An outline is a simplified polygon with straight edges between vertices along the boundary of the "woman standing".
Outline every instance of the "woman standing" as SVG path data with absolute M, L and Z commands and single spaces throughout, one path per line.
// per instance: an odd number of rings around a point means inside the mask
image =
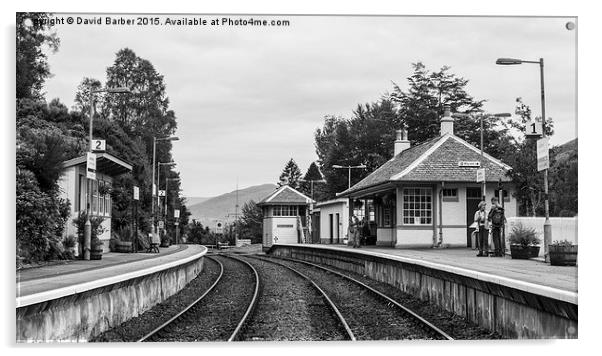
M 474 219 L 476 226 L 475 232 L 478 234 L 479 246 L 479 252 L 476 257 L 480 257 L 487 256 L 488 246 L 488 217 L 486 211 L 486 205 L 487 205 L 485 201 L 481 201 L 478 206 L 480 209 L 475 212 Z

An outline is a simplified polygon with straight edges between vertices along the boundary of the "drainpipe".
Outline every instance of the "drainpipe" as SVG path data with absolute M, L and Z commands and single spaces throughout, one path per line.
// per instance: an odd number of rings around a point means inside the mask
M 436 247 L 440 247 L 442 243 L 443 239 L 442 220 L 442 212 L 443 208 L 442 204 L 443 200 L 442 199 L 444 184 L 444 182 L 441 182 L 441 187 L 439 190 L 439 236 L 439 240 Z

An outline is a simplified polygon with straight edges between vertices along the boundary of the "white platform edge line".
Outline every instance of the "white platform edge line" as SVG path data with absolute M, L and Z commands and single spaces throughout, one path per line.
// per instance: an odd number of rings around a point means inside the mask
M 22 307 L 46 301 L 63 297 L 69 295 L 81 293 L 90 290 L 121 282 L 126 280 L 143 276 L 162 270 L 167 269 L 181 265 L 204 256 L 209 249 L 203 246 L 203 251 L 183 259 L 174 261 L 144 269 L 115 276 L 78 284 L 38 293 L 28 295 L 16 298 L 16 308 Z
M 491 274 L 443 264 L 406 257 L 387 254 L 379 252 L 355 250 L 349 252 L 381 257 L 415 264 L 461 275 L 483 281 L 497 283 L 509 287 L 536 294 L 571 303 L 578 305 L 578 293 L 524 281 L 516 280 L 510 278 Z M 317 246 L 301 244 L 274 244 L 279 246 L 293 247 L 298 246 L 319 249 L 326 249 L 334 251 L 347 251 L 347 249 L 332 246 Z

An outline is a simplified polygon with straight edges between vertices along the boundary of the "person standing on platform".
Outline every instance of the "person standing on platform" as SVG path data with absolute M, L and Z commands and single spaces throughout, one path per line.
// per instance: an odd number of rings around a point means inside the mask
M 367 217 L 364 217 L 362 221 L 362 237 L 361 244 L 366 245 L 367 245 L 367 241 L 370 236 L 370 230 L 369 223 Z
M 498 198 L 494 197 L 491 199 L 492 207 L 490 211 L 489 210 L 488 219 L 491 227 L 491 231 L 494 248 L 494 256 L 499 257 L 503 257 L 501 232 L 504 227 L 506 223 L 506 219 L 504 213 L 504 208 L 498 203 Z
M 479 250 L 477 257 L 487 256 L 488 246 L 488 217 L 486 211 L 486 201 L 481 201 L 478 206 L 479 210 L 475 211 L 474 220 L 476 224 L 476 228 L 475 230 L 477 234 Z
M 360 224 L 361 225 L 357 216 L 353 215 L 352 218 L 349 228 L 353 243 L 353 248 L 360 248 L 361 228 Z

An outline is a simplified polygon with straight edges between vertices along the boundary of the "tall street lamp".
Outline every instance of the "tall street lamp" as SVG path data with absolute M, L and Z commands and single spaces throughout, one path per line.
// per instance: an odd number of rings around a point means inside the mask
M 480 123 L 480 168 L 486 173 L 484 164 L 484 119 L 494 117 L 509 117 L 512 115 L 509 113 L 499 113 L 495 114 L 483 114 L 479 115 Z M 486 174 L 485 174 L 483 178 L 482 185 L 482 200 L 486 202 Z M 473 118 L 473 116 L 469 114 L 460 113 L 452 114 L 452 117 L 466 117 Z
M 362 164 L 361 165 L 353 166 L 349 166 L 333 165 L 332 168 L 339 169 L 348 169 L 348 189 L 350 188 L 351 184 L 351 169 L 365 169 L 366 167 L 366 165 Z
M 152 183 L 151 206 L 151 216 L 153 220 L 152 223 L 152 230 L 153 237 L 156 237 L 157 230 L 156 229 L 156 219 L 154 209 L 155 205 L 154 200 L 154 196 L 158 195 L 157 188 L 159 184 L 155 185 L 155 178 L 156 156 L 156 145 L 157 141 L 176 141 L 180 139 L 175 136 L 169 136 L 167 137 L 153 137 L 153 154 L 152 177 Z
M 520 59 L 508 58 L 499 58 L 495 61 L 497 65 L 517 65 L 525 63 L 539 64 L 540 70 L 540 92 L 542 116 L 542 138 L 546 138 L 545 122 L 546 118 L 545 111 L 545 102 L 544 79 L 544 59 L 540 57 L 539 61 L 529 61 Z M 548 167 L 544 171 L 544 187 L 545 209 L 544 236 L 544 251 L 545 261 L 549 263 L 549 246 L 552 241 L 552 230 L 549 218 L 549 205 L 548 182 Z
M 124 87 L 120 87 L 93 89 L 91 84 L 89 87 L 89 102 L 90 108 L 89 117 L 89 152 L 92 153 L 93 131 L 94 103 L 94 94 L 103 92 L 110 93 L 131 93 L 130 89 Z M 84 260 L 90 260 L 91 240 L 91 224 L 90 220 L 92 196 L 92 179 L 87 178 L 87 190 L 88 188 L 86 211 L 86 221 L 84 227 Z

